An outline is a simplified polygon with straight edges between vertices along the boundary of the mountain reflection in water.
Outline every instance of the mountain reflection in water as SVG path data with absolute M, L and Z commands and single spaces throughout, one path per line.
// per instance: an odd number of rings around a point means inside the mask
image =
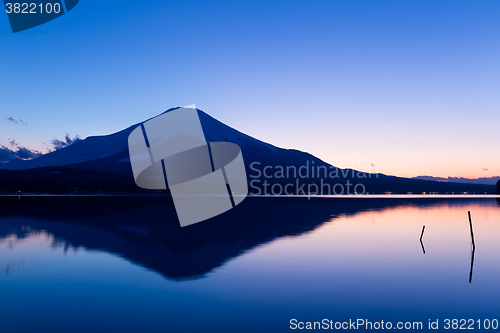
M 365 199 L 247 198 L 243 204 L 224 214 L 203 222 L 184 228 L 180 227 L 170 197 L 5 197 L 1 199 L 2 207 L 0 229 L 0 239 L 11 242 L 41 233 L 51 235 L 54 246 L 62 246 L 66 249 L 83 247 L 87 249 L 107 251 L 162 274 L 165 278 L 175 280 L 198 279 L 235 257 L 260 245 L 282 237 L 302 235 L 328 222 L 335 223 L 335 217 L 373 210 L 382 210 L 399 206 L 430 207 L 438 205 L 459 205 L 474 202 L 481 203 L 485 200 L 461 199 L 420 199 L 416 200 L 400 199 Z

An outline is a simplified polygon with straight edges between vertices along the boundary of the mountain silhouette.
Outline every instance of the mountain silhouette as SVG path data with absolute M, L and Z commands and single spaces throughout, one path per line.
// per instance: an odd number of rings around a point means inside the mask
M 411 179 L 379 174 L 370 174 L 350 169 L 339 169 L 306 152 L 297 150 L 280 148 L 247 135 L 219 121 L 199 109 L 198 113 L 207 142 L 233 142 L 240 146 L 243 156 L 250 186 L 249 190 L 251 194 L 265 194 L 264 182 L 281 185 L 294 184 L 299 180 L 300 184 L 310 184 L 311 188 L 296 186 L 295 194 L 317 193 L 322 194 L 340 194 L 340 190 L 333 193 L 333 187 L 340 183 L 345 189 L 342 194 L 353 194 L 355 184 L 364 185 L 357 188 L 357 192 L 380 193 L 390 192 L 395 193 L 420 193 L 424 192 L 453 193 L 494 193 L 495 185 L 488 185 L 449 183 L 417 179 Z M 0 165 L 0 193 L 26 192 L 31 193 L 100 193 L 138 193 L 153 192 L 138 188 L 135 184 L 130 163 L 128 144 L 129 134 L 142 123 L 138 123 L 114 134 L 99 136 L 92 136 L 66 147 L 30 160 L 16 160 Z M 267 165 L 273 174 L 269 179 L 262 171 Z M 308 177 L 300 178 L 297 173 L 301 167 L 304 176 L 307 172 Z M 279 174 L 279 170 L 289 170 L 290 172 Z M 178 108 L 171 108 L 167 112 Z
M 483 177 L 475 179 L 459 177 L 452 177 L 444 178 L 440 177 L 424 176 L 418 176 L 416 177 L 412 177 L 412 179 L 430 180 L 444 182 L 465 183 L 476 184 L 491 185 L 495 185 L 499 180 L 500 182 L 500 178 L 499 176 L 493 177 Z

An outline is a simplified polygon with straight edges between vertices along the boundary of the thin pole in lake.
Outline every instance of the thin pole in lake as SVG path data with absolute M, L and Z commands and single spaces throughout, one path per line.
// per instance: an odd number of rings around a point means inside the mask
M 475 245 L 473 229 L 472 225 L 471 214 L 469 210 L 468 213 L 470 228 L 471 238 L 473 247 L 475 250 Z
M 421 235 L 420 238 L 420 243 L 424 254 L 425 254 L 425 250 L 422 240 L 425 228 L 425 224 L 422 229 Z
M 471 265 L 469 279 L 469 283 L 473 282 L 472 281 L 473 267 L 474 261 L 475 247 L 473 247 L 471 257 Z
M 469 279 L 469 283 L 473 282 L 472 281 L 473 267 L 475 251 L 475 245 L 474 236 L 473 232 L 471 214 L 469 210 L 468 213 L 469 221 L 471 237 L 472 245 L 471 264 Z

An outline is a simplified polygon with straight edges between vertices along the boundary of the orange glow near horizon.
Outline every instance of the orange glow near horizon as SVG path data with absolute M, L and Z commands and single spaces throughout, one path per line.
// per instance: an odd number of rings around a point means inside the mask
M 426 226 L 423 238 L 423 243 L 428 256 L 446 257 L 463 265 L 466 271 L 470 263 L 471 239 L 467 212 L 471 210 L 476 244 L 480 243 L 482 249 L 493 249 L 497 247 L 497 236 L 500 232 L 500 224 L 496 223 L 500 218 L 500 205 L 484 205 L 480 203 L 456 204 L 450 202 L 429 207 L 405 206 L 362 212 L 351 215 L 343 215 L 333 218 L 316 229 L 298 236 L 285 237 L 263 246 L 262 251 L 258 248 L 245 256 L 246 265 L 253 261 L 255 265 L 266 265 L 274 269 L 279 256 L 281 265 L 285 267 L 291 263 L 301 263 L 298 267 L 314 269 L 327 269 L 323 261 L 312 259 L 327 254 L 331 261 L 346 269 L 367 269 L 372 262 L 380 261 L 380 258 L 386 258 L 387 265 L 392 265 L 397 261 L 403 262 L 422 259 L 422 251 L 419 239 L 424 224 Z

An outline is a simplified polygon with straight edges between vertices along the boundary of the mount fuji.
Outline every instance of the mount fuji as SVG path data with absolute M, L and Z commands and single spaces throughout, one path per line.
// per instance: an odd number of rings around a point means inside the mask
M 66 147 L 30 160 L 16 160 L 0 165 L 0 193 L 26 192 L 31 193 L 68 193 L 77 192 L 140 193 L 149 192 L 136 186 L 133 178 L 128 149 L 128 136 L 141 122 L 116 133 L 102 136 L 92 136 Z M 241 148 L 249 182 L 253 180 L 262 182 L 267 179 L 262 172 L 256 174 L 251 164 L 257 162 L 261 167 L 268 166 L 273 169 L 278 166 L 291 166 L 297 168 L 313 165 L 317 167 L 336 168 L 340 178 L 326 180 L 331 183 L 362 182 L 368 193 L 383 193 L 387 192 L 398 193 L 447 192 L 492 193 L 496 190 L 494 186 L 472 184 L 448 183 L 426 180 L 402 178 L 380 174 L 374 174 L 367 178 L 357 179 L 357 171 L 349 169 L 338 169 L 308 153 L 292 149 L 283 149 L 264 142 L 243 133 L 217 120 L 201 110 L 197 110 L 207 142 L 233 142 Z M 283 184 L 295 182 L 297 178 L 286 176 L 272 181 Z M 317 175 L 308 178 L 307 183 L 314 183 L 320 186 L 321 178 Z M 178 108 L 172 108 L 164 112 L 168 112 Z

